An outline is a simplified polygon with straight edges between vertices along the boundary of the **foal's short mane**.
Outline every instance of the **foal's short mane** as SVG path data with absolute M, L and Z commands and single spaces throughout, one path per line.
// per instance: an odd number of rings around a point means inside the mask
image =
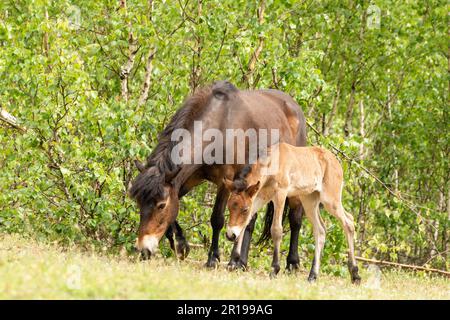
M 236 173 L 236 175 L 233 180 L 233 188 L 235 192 L 241 192 L 248 188 L 248 183 L 246 179 L 249 174 L 250 174 L 252 170 L 252 166 L 248 164 L 244 166 L 240 172 Z
M 208 86 L 198 90 L 186 100 L 180 109 L 174 114 L 169 123 L 162 132 L 158 136 L 158 144 L 147 159 L 145 167 L 147 169 L 140 173 L 133 182 L 129 192 L 130 196 L 135 199 L 141 204 L 163 196 L 163 186 L 167 175 L 173 175 L 176 171 L 180 169 L 180 165 L 174 164 L 171 158 L 171 150 L 177 141 L 171 141 L 171 134 L 177 129 L 189 129 L 194 120 L 198 117 L 207 105 L 213 91 L 212 87 Z

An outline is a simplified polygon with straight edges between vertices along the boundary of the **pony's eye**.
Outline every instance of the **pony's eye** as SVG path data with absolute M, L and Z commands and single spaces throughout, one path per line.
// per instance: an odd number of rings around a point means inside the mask
M 164 208 L 166 205 L 166 203 L 162 203 L 158 204 L 157 208 L 160 210 L 164 209 Z

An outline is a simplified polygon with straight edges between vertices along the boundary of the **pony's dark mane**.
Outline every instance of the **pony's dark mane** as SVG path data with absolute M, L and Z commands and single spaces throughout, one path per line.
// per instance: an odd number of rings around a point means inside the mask
M 204 109 L 211 95 L 211 87 L 206 87 L 197 91 L 185 101 L 181 108 L 174 114 L 169 123 L 165 128 L 158 136 L 158 144 L 147 159 L 146 167 L 149 168 L 155 166 L 157 166 L 160 172 L 168 173 L 177 169 L 173 163 L 170 157 L 171 150 L 175 143 L 174 141 L 171 141 L 171 136 L 174 130 L 182 128 L 187 129 Z
M 169 123 L 162 132 L 158 136 L 158 144 L 147 159 L 145 170 L 138 175 L 133 182 L 129 192 L 131 197 L 135 199 L 140 203 L 145 203 L 154 199 L 162 197 L 164 192 L 163 186 L 166 179 L 166 175 L 172 175 L 180 169 L 180 165 L 174 164 L 171 158 L 171 150 L 177 142 L 171 140 L 172 133 L 177 129 L 189 129 L 195 119 L 197 119 L 207 104 L 212 94 L 212 87 L 206 87 L 197 91 L 185 101 L 181 108 L 174 114 Z

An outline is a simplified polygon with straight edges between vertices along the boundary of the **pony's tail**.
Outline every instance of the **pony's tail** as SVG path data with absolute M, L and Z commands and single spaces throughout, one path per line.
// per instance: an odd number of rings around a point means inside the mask
M 260 237 L 257 243 L 257 245 L 262 245 L 262 246 L 266 245 L 271 238 L 271 228 L 273 220 L 274 210 L 274 205 L 272 201 L 270 201 L 267 206 L 265 218 L 264 219 L 264 223 L 262 232 Z M 289 211 L 289 207 L 287 198 L 284 207 L 282 221 L 284 222 L 287 215 Z

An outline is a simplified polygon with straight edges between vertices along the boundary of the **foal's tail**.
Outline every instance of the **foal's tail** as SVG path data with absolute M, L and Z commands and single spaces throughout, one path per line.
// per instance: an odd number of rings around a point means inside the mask
M 266 245 L 271 238 L 271 228 L 273 219 L 274 211 L 274 205 L 272 201 L 270 201 L 267 206 L 265 218 L 264 219 L 264 223 L 262 232 L 260 237 L 257 243 L 257 245 Z M 289 211 L 289 207 L 287 199 L 286 200 L 283 212 L 283 223 Z

